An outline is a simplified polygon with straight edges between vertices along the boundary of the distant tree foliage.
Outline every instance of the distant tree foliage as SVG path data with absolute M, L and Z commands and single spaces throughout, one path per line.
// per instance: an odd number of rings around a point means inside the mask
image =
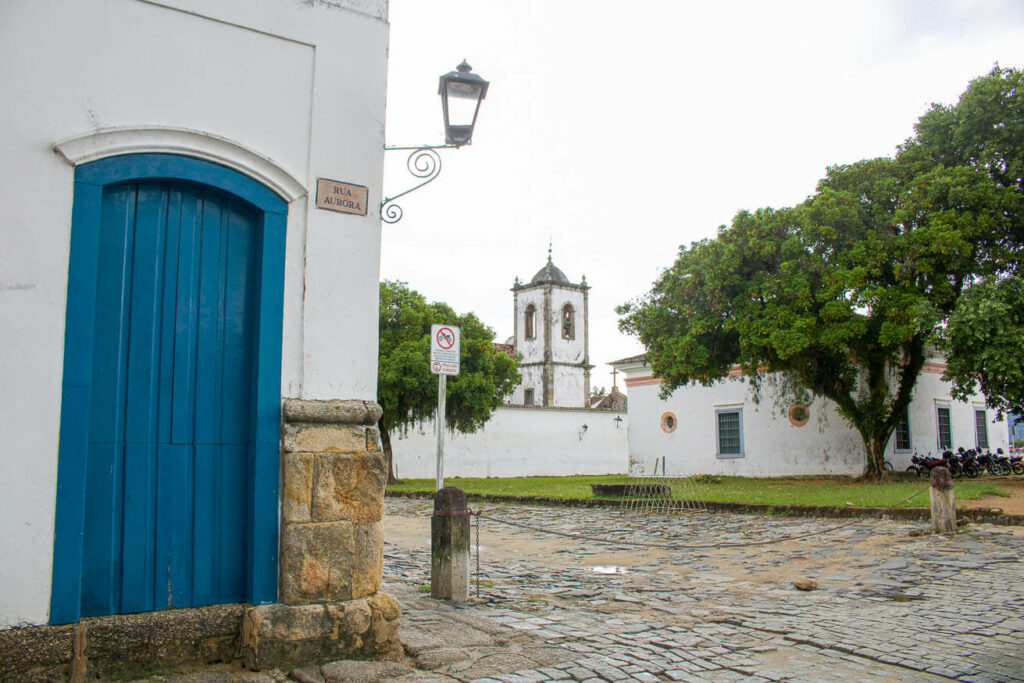
M 988 404 L 1000 414 L 1024 411 L 1024 280 L 1019 275 L 1000 278 L 992 278 L 972 286 L 965 292 L 944 333 L 944 347 L 948 350 L 949 360 L 946 375 L 953 383 L 953 393 L 956 398 L 966 399 L 980 389 L 986 396 Z
M 1021 195 L 1011 178 L 1015 162 L 1004 154 L 987 157 L 1002 177 L 975 163 L 965 163 L 959 142 L 935 153 L 920 140 L 911 140 L 895 159 L 879 158 L 830 168 L 808 200 L 793 208 L 742 211 L 713 238 L 681 247 L 675 263 L 660 276 L 649 293 L 618 308 L 621 329 L 644 342 L 653 372 L 662 379 L 662 397 L 693 381 L 708 385 L 725 379 L 736 363 L 758 388 L 769 375 L 781 382 L 787 402 L 808 393 L 834 401 L 840 414 L 861 434 L 866 454 L 865 475 L 882 476 L 884 449 L 912 397 L 912 391 L 928 352 L 971 284 L 1014 268 L 1021 242 Z M 919 123 L 920 138 L 941 139 L 941 127 L 927 117 Z
M 973 80 L 955 105 L 934 104 L 915 126 L 916 135 L 901 146 L 900 155 L 930 166 L 968 166 L 984 170 L 1001 186 L 1024 191 L 1024 70 L 996 66 L 985 76 Z
M 1024 300 L 1022 294 L 1021 251 L 1024 247 L 1024 211 L 1008 215 L 1008 219 L 1016 221 L 1015 230 L 1009 231 L 997 273 L 971 285 L 941 336 L 949 361 L 945 377 L 953 382 L 955 396 L 965 398 L 979 389 L 986 395 L 988 403 L 1001 413 L 1024 408 Z M 925 165 L 968 166 L 989 174 L 999 185 L 1024 196 L 1024 71 L 996 66 L 988 75 L 972 81 L 957 103 L 951 106 L 936 104 L 921 118 L 916 127 L 917 135 L 904 146 L 903 153 L 907 158 Z
M 446 379 L 446 426 L 449 430 L 470 433 L 478 430 L 519 383 L 518 361 L 493 346 L 494 332 L 471 313 L 458 315 L 446 304 L 439 302 L 428 303 L 424 296 L 402 282 L 385 281 L 380 284 L 380 307 L 379 330 L 380 345 L 377 396 L 383 411 L 379 424 L 383 448 L 389 467 L 389 479 L 394 482 L 391 438 L 396 432 L 433 417 L 437 408 L 439 379 L 429 370 L 431 324 L 448 324 L 460 327 L 461 347 L 460 374 Z

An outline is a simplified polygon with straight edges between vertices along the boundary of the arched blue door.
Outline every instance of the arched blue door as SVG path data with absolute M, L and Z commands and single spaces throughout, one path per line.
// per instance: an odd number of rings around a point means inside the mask
M 77 169 L 70 272 L 53 593 L 50 622 L 59 623 L 87 616 L 244 601 L 263 602 L 276 598 L 276 529 L 281 311 L 285 203 L 249 178 L 212 163 L 168 155 L 133 155 L 95 162 Z

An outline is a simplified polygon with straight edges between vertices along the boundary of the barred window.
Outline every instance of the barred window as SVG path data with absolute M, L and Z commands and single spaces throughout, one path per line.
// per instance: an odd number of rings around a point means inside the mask
M 743 457 L 742 409 L 720 409 L 716 411 L 717 425 L 717 456 L 721 458 L 730 458 Z
M 909 420 L 909 410 L 906 410 L 896 426 L 895 433 L 895 451 L 911 451 L 911 436 Z
M 940 451 L 952 449 L 952 444 L 950 411 L 950 407 L 938 406 L 937 411 L 938 437 L 938 447 Z
M 536 335 L 535 327 L 536 309 L 533 304 L 529 304 L 525 309 L 524 320 L 524 335 L 525 339 L 534 339 Z
M 985 409 L 975 409 L 976 444 L 979 449 L 989 449 L 989 444 L 987 430 L 987 418 Z

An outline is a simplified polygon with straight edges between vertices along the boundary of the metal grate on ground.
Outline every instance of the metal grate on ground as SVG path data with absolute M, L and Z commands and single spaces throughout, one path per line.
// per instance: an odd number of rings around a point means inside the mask
M 650 475 L 642 473 L 631 476 L 625 490 L 620 509 L 624 512 L 669 513 L 688 511 L 708 512 L 705 503 L 698 497 L 693 477 L 670 475 L 665 473 L 665 457 L 655 461 Z

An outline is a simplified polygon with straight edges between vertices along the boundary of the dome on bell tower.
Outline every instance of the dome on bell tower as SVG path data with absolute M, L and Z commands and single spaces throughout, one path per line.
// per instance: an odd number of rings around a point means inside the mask
M 554 265 L 549 250 L 549 254 L 547 262 L 543 268 L 539 270 L 531 280 L 530 285 L 549 283 L 560 284 L 572 284 L 567 277 L 558 267 Z

